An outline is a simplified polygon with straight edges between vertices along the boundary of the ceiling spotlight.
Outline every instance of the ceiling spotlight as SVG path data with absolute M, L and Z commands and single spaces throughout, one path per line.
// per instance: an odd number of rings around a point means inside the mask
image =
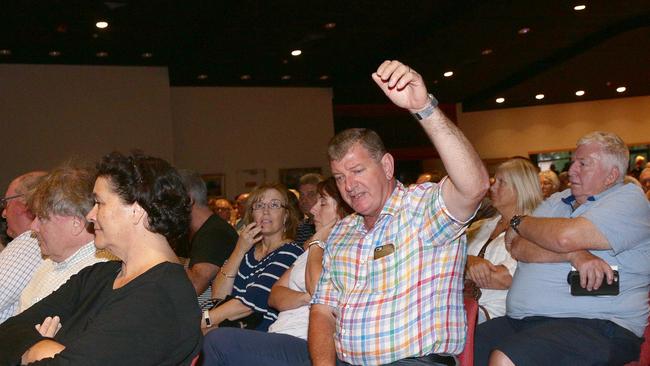
M 198 76 L 197 74 L 197 79 L 200 80 L 204 80 L 208 78 L 208 75 L 204 74 L 199 74 Z
M 319 80 L 324 80 L 322 81 L 327 80 L 329 79 L 329 76 L 327 75 L 321 75 L 319 78 Z
M 519 28 L 518 33 L 522 35 L 529 33 L 531 30 L 530 28 L 526 27 L 520 29 Z
M 485 56 L 485 55 L 489 55 L 493 53 L 493 50 L 491 49 L 485 49 L 481 51 L 481 54 Z
M 584 90 L 579 90 L 575 92 L 575 95 L 578 96 L 582 96 L 586 93 L 585 92 Z
M 618 93 L 622 93 L 626 91 L 626 87 L 622 86 L 617 88 L 616 89 L 616 90 Z
M 575 5 L 573 9 L 577 11 L 581 11 L 585 9 L 586 9 L 586 5 L 582 4 L 580 5 Z
M 283 75 L 281 78 L 281 80 L 290 80 L 291 78 L 291 76 L 289 75 Z
M 0 55 L 4 56 L 8 56 L 12 54 L 11 50 L 7 49 L 0 49 Z
M 505 102 L 505 98 L 501 97 L 495 99 L 496 103 L 500 104 Z
M 96 27 L 100 29 L 104 29 L 108 27 L 108 22 L 104 21 L 100 21 L 96 22 Z
M 534 97 L 536 98 L 534 99 L 541 100 L 545 98 L 545 95 L 543 94 L 538 94 Z
M 153 54 L 150 52 L 145 52 L 141 54 L 141 57 L 144 58 L 149 58 L 153 57 Z
M 454 75 L 453 71 L 447 71 L 443 73 L 443 76 L 448 78 L 449 77 L 453 76 Z
M 330 30 L 335 28 L 336 27 L 336 23 L 332 22 L 331 22 L 324 24 L 324 28 Z
M 96 53 L 96 56 L 101 58 L 106 57 L 108 56 L 108 52 L 104 51 L 100 51 Z
M 243 74 L 245 75 L 241 75 L 240 78 L 242 80 L 250 80 L 252 78 L 251 75 L 247 74 Z
M 298 49 L 294 50 L 292 50 L 291 53 L 292 56 L 300 56 L 302 53 L 302 51 Z
M 52 57 L 56 57 L 61 55 L 61 52 L 56 50 L 53 50 L 49 52 L 48 55 Z

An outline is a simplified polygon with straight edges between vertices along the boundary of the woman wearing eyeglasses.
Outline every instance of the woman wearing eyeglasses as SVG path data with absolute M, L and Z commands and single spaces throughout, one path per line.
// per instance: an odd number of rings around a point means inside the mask
M 265 184 L 254 190 L 249 196 L 244 218 L 245 226 L 231 255 L 212 284 L 213 297 L 226 299 L 216 307 L 204 313 L 202 324 L 205 333 L 216 326 L 233 326 L 266 331 L 271 323 L 277 319 L 277 312 L 268 306 L 268 298 L 272 286 L 303 252 L 302 248 L 293 242 L 299 219 L 297 209 L 289 204 L 287 188 L 279 184 Z

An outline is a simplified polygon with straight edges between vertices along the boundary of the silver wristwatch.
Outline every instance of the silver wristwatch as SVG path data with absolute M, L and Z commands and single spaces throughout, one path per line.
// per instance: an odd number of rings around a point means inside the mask
M 420 121 L 430 116 L 434 111 L 435 110 L 439 103 L 437 99 L 431 94 L 428 94 L 429 100 L 430 100 L 428 105 L 423 109 L 417 112 L 413 113 L 412 114 L 415 119 L 419 121 Z

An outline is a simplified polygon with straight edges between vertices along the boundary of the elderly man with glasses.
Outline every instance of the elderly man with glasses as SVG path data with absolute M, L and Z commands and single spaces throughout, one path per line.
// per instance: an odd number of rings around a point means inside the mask
M 2 216 L 7 222 L 7 233 L 10 237 L 14 238 L 0 254 L 0 324 L 15 313 L 19 306 L 20 294 L 30 280 L 35 270 L 42 262 L 41 253 L 39 249 L 38 241 L 29 228 L 34 216 L 26 203 L 26 195 L 36 187 L 46 173 L 42 172 L 31 172 L 18 177 L 11 182 L 4 197 L 0 201 Z

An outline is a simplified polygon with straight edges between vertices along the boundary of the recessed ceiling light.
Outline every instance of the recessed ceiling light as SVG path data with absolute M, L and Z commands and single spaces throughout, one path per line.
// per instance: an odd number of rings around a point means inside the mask
M 61 52 L 56 50 L 53 50 L 49 52 L 48 55 L 52 57 L 56 57 L 61 55 Z
M 518 33 L 523 35 L 524 34 L 530 33 L 531 29 L 527 27 L 525 27 L 520 29 L 519 28 Z
M 577 11 L 581 11 L 585 9 L 586 9 L 586 5 L 582 4 L 578 5 L 575 5 L 573 9 Z
M 300 56 L 302 53 L 302 51 L 298 49 L 294 50 L 292 50 L 291 53 L 292 56 Z
M 106 57 L 108 56 L 108 52 L 104 51 L 100 51 L 96 53 L 96 56 L 99 57 Z
M 493 50 L 491 49 L 485 49 L 481 51 L 481 54 L 484 55 L 489 55 L 493 53 Z
M 290 80 L 291 78 L 291 76 L 289 75 L 283 75 L 281 78 L 281 80 Z
M 204 80 L 208 78 L 208 75 L 204 74 L 199 74 L 198 76 L 197 74 L 197 79 L 200 80 Z
M 100 21 L 96 22 L 96 27 L 100 29 L 104 29 L 108 27 L 108 22 L 104 21 Z
M 575 95 L 578 96 L 582 96 L 586 93 L 585 92 L 584 90 L 579 90 L 575 92 Z
M 500 104 L 505 102 L 505 98 L 501 97 L 495 99 L 496 103 L 499 103 Z
M 622 86 L 618 87 L 617 86 L 616 90 L 618 93 L 622 93 L 626 91 L 626 87 Z
M 243 74 L 245 75 L 241 75 L 240 78 L 242 80 L 250 80 L 252 78 L 251 75 L 247 74 Z
M 9 49 L 0 49 L 0 55 L 5 56 L 11 55 L 12 51 Z
M 329 76 L 327 75 L 322 75 L 318 78 L 321 80 L 328 80 L 329 78 Z
M 453 71 L 447 71 L 443 73 L 443 76 L 446 77 L 450 77 L 454 75 Z
M 545 98 L 545 95 L 543 94 L 538 94 L 534 97 L 536 98 L 534 99 L 541 100 Z
M 324 28 L 330 30 L 330 29 L 334 29 L 336 27 L 336 23 L 332 22 L 330 22 L 325 24 L 324 23 Z
M 153 54 L 150 52 L 145 52 L 141 54 L 141 57 L 144 58 L 149 58 L 153 57 Z

